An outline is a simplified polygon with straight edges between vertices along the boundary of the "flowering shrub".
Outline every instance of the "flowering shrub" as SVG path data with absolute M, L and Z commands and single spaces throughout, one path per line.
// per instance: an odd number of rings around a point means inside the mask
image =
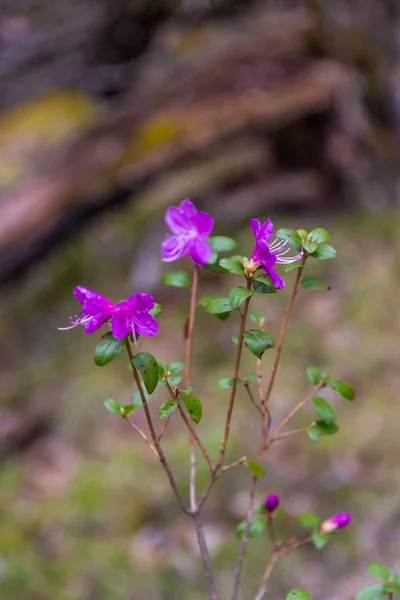
M 296 435 L 306 435 L 312 441 L 338 432 L 335 409 L 319 393 L 330 387 L 347 400 L 354 400 L 354 391 L 350 385 L 313 366 L 306 369 L 311 391 L 299 400 L 281 422 L 273 429 L 271 398 L 291 311 L 296 297 L 301 290 L 318 290 L 329 289 L 325 283 L 304 273 L 308 259 L 324 260 L 334 258 L 336 251 L 328 243 L 330 235 L 325 229 L 318 228 L 311 231 L 283 229 L 277 231 L 272 242 L 273 224 L 269 219 L 262 224 L 256 218 L 249 221 L 256 241 L 250 260 L 238 254 L 224 259 L 219 255 L 233 251 L 237 243 L 233 239 L 221 236 L 210 237 L 215 221 L 207 212 L 198 211 L 190 200 L 186 199 L 177 207 L 169 207 L 164 218 L 172 233 L 161 242 L 162 261 L 173 262 L 188 255 L 193 264 L 192 275 L 183 270 L 167 272 L 163 279 L 165 284 L 180 287 L 190 286 L 189 313 L 185 326 L 186 352 L 185 362 L 176 362 L 173 356 L 167 366 L 145 351 L 134 353 L 133 348 L 145 343 L 140 337 L 155 336 L 159 330 L 157 318 L 162 309 L 149 294 L 140 291 L 116 303 L 91 290 L 78 286 L 72 291 L 82 307 L 81 314 L 70 319 L 71 325 L 61 329 L 70 329 L 82 324 L 86 334 L 96 333 L 103 325 L 112 329 L 103 334 L 95 347 L 95 364 L 102 367 L 113 361 L 122 350 L 126 351 L 140 402 L 124 405 L 113 399 L 106 399 L 106 409 L 125 420 L 147 445 L 164 470 L 180 508 L 193 522 L 204 567 L 208 597 L 213 600 L 219 597 L 203 525 L 203 510 L 217 480 L 229 470 L 245 467 L 251 474 L 247 513 L 237 527 L 236 534 L 239 541 L 237 560 L 233 571 L 232 600 L 238 600 L 245 552 L 250 539 L 258 535 L 266 535 L 270 543 L 270 554 L 254 600 L 261 600 L 266 597 L 270 578 L 277 560 L 289 553 L 309 544 L 320 550 L 351 521 L 350 513 L 342 512 L 323 520 L 314 513 L 299 515 L 297 520 L 309 532 L 303 537 L 289 536 L 283 539 L 276 532 L 276 521 L 283 513 L 279 496 L 271 492 L 260 504 L 256 504 L 259 482 L 265 474 L 263 462 L 268 449 L 279 440 Z M 238 318 L 238 335 L 232 339 L 236 345 L 232 375 L 219 381 L 217 387 L 229 389 L 229 397 L 218 455 L 212 456 L 198 435 L 197 426 L 201 419 L 203 408 L 192 384 L 192 353 L 195 330 L 195 317 L 199 304 L 210 315 L 223 321 L 235 313 Z M 241 457 L 227 465 L 226 452 L 239 385 L 260 418 L 260 439 L 251 457 Z M 163 447 L 163 437 L 171 419 L 178 417 L 188 430 L 188 450 L 190 458 L 189 499 L 184 498 Z M 293 270 L 290 295 L 283 314 L 279 337 L 275 343 L 268 333 L 266 315 L 249 312 L 252 300 L 257 293 L 265 298 L 267 309 L 269 295 L 279 293 L 286 283 L 282 275 Z M 199 282 L 203 268 L 211 269 L 227 279 L 235 277 L 236 281 L 226 297 L 208 296 L 198 299 Z M 316 418 L 304 428 L 290 429 L 293 419 L 304 406 L 313 403 Z M 196 479 L 196 449 L 200 452 L 209 470 L 209 479 L 204 489 L 199 492 Z M 165 388 L 170 398 L 160 405 L 157 418 L 150 409 L 149 400 L 159 385 Z M 245 348 L 254 355 L 255 373 L 244 377 L 241 371 L 241 359 Z M 134 411 L 144 409 L 147 425 L 146 432 L 135 421 Z M 286 597 L 301 600 L 310 598 L 306 590 L 294 589 Z M 264 375 L 263 360 L 266 353 L 272 357 L 269 376 Z M 380 591 L 397 584 L 396 576 L 391 578 L 390 570 Z M 257 327 L 248 326 L 248 320 L 255 322 Z M 278 266 L 282 264 L 283 274 L 278 273 Z

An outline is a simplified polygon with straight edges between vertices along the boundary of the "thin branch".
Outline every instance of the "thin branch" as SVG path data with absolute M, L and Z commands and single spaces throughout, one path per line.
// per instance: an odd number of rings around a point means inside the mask
M 256 401 L 253 394 L 248 381 L 244 381 L 244 386 L 251 402 L 257 410 L 259 412 L 262 414 L 263 414 L 262 408 L 261 407 Z
M 238 460 L 232 463 L 221 468 L 218 474 L 217 473 L 217 477 L 218 479 L 221 475 L 221 474 L 226 472 L 234 468 L 243 464 L 247 459 L 247 458 L 245 455 Z
M 199 268 L 195 265 L 193 275 L 190 298 L 189 318 L 186 330 L 186 353 L 185 376 L 185 386 L 191 386 L 191 368 L 193 341 L 195 320 L 196 306 L 196 302 L 199 274 Z M 193 432 L 189 427 L 190 433 L 189 437 L 190 457 L 190 475 L 189 479 L 190 497 L 190 506 L 192 511 L 196 511 L 196 456 L 194 443 L 195 437 Z M 211 460 L 207 460 L 208 454 L 204 449 L 203 454 L 209 464 L 211 471 L 212 469 Z M 178 405 L 182 418 L 186 420 L 178 398 Z M 197 437 L 197 443 L 200 443 Z
M 288 432 L 283 433 L 279 435 L 273 440 L 275 441 L 295 435 L 307 432 L 308 428 L 309 427 L 305 427 L 303 428 L 295 429 Z
M 289 422 L 313 397 L 318 391 L 325 387 L 326 387 L 326 383 L 323 381 L 318 384 L 314 386 L 313 390 L 300 402 L 293 408 L 291 412 L 287 415 L 276 429 L 271 439 L 271 443 L 275 441 L 280 437 L 280 433 L 282 430 Z
M 257 483 L 257 476 L 252 476 L 251 486 L 250 488 L 248 510 L 246 520 L 246 527 L 242 537 L 234 572 L 234 582 L 232 596 L 232 600 L 238 600 L 240 587 L 240 582 L 244 558 L 249 538 L 249 534 L 252 521 Z
M 135 424 L 134 422 L 129 419 L 127 415 L 123 415 L 123 419 L 129 424 L 131 428 L 135 430 L 142 438 L 151 449 L 158 460 L 160 458 L 159 457 L 155 448 L 147 436 L 140 427 Z
M 181 508 L 185 513 L 189 514 L 189 511 L 184 504 L 177 487 L 173 474 L 162 449 L 156 433 L 154 427 L 146 398 L 137 370 L 132 362 L 133 356 L 129 341 L 127 338 L 126 343 L 126 347 L 134 379 L 141 398 L 147 422 L 149 429 L 152 442 L 157 452 L 159 460 L 167 475 L 170 485 Z
M 289 300 L 284 312 L 284 316 L 282 321 L 276 353 L 267 390 L 263 402 L 263 406 L 265 409 L 268 405 L 275 380 L 276 375 L 280 360 L 285 336 L 288 322 L 288 319 L 293 306 L 294 301 L 300 286 L 300 280 L 308 254 L 306 252 L 301 260 L 299 268 L 298 267 L 296 277 Z
M 218 597 L 213 577 L 211 561 L 206 542 L 203 527 L 198 513 L 193 513 L 192 516 L 195 526 L 197 537 L 198 543 L 203 561 L 205 573 L 209 595 L 210 600 L 218 600 Z
M 276 543 L 276 537 L 273 522 L 273 518 L 272 516 L 268 511 L 267 516 L 267 525 L 268 533 L 271 543 L 273 549 L 275 549 Z
M 168 415 L 163 422 L 162 426 L 158 435 L 158 441 L 161 441 L 162 438 L 170 421 L 171 415 Z

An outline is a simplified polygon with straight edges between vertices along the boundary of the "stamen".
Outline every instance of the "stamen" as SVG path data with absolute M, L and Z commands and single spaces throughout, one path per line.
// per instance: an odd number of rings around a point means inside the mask
M 273 243 L 269 245 L 270 250 L 275 251 L 283 247 L 287 244 L 289 240 L 288 239 L 284 240 L 278 238 L 276 239 L 275 239 Z

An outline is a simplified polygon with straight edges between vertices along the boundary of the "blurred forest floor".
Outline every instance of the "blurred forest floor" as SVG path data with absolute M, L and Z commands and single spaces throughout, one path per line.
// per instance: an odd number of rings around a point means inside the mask
M 188 196 L 217 219 L 216 234 L 238 234 L 243 255 L 251 252 L 250 216 L 273 217 L 278 227 L 328 227 L 338 260 L 311 266 L 332 287 L 330 292 L 302 292 L 293 317 L 273 400 L 274 421 L 283 416 L 306 389 L 305 367 L 313 363 L 354 384 L 358 399 L 352 404 L 336 399 L 340 434 L 317 443 L 295 438 L 283 441 L 269 453 L 260 498 L 269 491 L 281 494 L 286 514 L 280 525 L 287 532 L 291 515 L 313 510 L 325 517 L 342 510 L 354 513 L 352 527 L 321 552 L 310 549 L 281 561 L 271 584 L 271 599 L 281 600 L 292 586 L 304 586 L 316 600 L 350 600 L 367 581 L 365 563 L 378 559 L 400 570 L 399 440 L 396 415 L 398 389 L 400 262 L 399 169 L 400 11 L 397 1 L 193 0 L 58 0 L 3 0 L 0 21 L 0 330 L 3 341 L 0 359 L 0 597 L 9 600 L 199 600 L 204 598 L 203 577 L 190 523 L 179 514 L 158 464 L 124 424 L 104 409 L 103 400 L 110 395 L 127 404 L 131 396 L 130 377 L 123 358 L 100 370 L 91 360 L 96 336 L 57 331 L 78 308 L 70 290 L 79 283 L 118 300 L 137 290 L 150 291 L 165 308 L 160 320 L 163 334 L 145 345 L 161 361 L 182 360 L 184 345 L 178 334 L 188 306 L 185 290 L 160 289 L 159 245 L 165 234 L 164 209 Z M 199 308 L 195 382 L 205 410 L 199 431 L 215 454 L 222 434 L 216 424 L 226 408 L 227 391 L 216 389 L 215 382 L 232 369 L 234 318 L 222 325 Z M 245 512 L 246 469 L 226 474 L 215 489 L 206 516 L 219 585 L 228 599 L 237 544 L 233 531 Z M 230 456 L 251 455 L 259 424 L 242 392 L 236 408 Z M 173 421 L 165 442 L 185 494 L 187 477 L 186 433 Z M 266 561 L 266 540 L 250 542 L 242 600 L 250 599 Z M 279 296 L 256 299 L 276 338 L 283 307 Z M 231 283 L 206 272 L 201 291 L 223 293 Z M 198 486 L 204 485 L 208 473 L 200 469 Z M 163 398 L 160 391 L 152 401 L 155 410 Z M 255 371 L 248 355 L 243 370 Z

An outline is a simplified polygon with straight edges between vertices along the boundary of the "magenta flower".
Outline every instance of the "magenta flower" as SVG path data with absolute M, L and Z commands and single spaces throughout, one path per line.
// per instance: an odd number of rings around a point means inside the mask
M 259 220 L 255 219 L 250 219 L 250 225 L 255 236 L 256 243 L 251 257 L 253 261 L 262 266 L 271 279 L 272 283 L 275 287 L 282 288 L 285 286 L 285 282 L 278 274 L 274 267 L 275 263 L 288 264 L 296 261 L 302 256 L 303 252 L 291 257 L 284 256 L 291 250 L 292 246 L 288 240 L 276 239 L 270 245 L 269 241 L 273 232 L 273 223 L 268 218 L 262 226 Z
M 131 332 L 136 344 L 136 335 L 155 336 L 158 332 L 158 325 L 156 319 L 149 313 L 154 307 L 154 300 L 151 295 L 144 293 L 136 293 L 132 295 L 127 299 L 115 304 L 103 296 L 82 286 L 75 287 L 73 292 L 78 301 L 82 304 L 83 308 L 79 316 L 71 317 L 70 319 L 71 325 L 59 330 L 65 330 L 73 328 L 79 325 L 83 326 L 87 334 L 92 333 L 99 329 L 103 324 L 111 318 L 111 330 L 115 338 L 122 339 Z
M 335 515 L 329 519 L 324 521 L 321 525 L 320 529 L 322 533 L 331 533 L 339 529 L 343 529 L 350 523 L 352 519 L 352 515 L 349 513 L 342 512 L 344 513 L 339 513 Z
M 190 258 L 196 265 L 201 267 L 209 261 L 212 253 L 211 245 L 206 241 L 212 231 L 214 223 L 213 217 L 207 213 L 202 211 L 198 211 L 189 199 L 185 199 L 178 207 L 169 207 L 166 212 L 165 221 L 171 230 L 173 235 L 167 237 L 162 243 L 161 252 L 162 260 L 166 262 L 171 262 L 179 259 L 188 253 Z
M 264 506 L 267 512 L 272 513 L 277 509 L 280 503 L 280 499 L 278 495 L 274 494 L 271 494 L 266 498 L 264 502 Z

